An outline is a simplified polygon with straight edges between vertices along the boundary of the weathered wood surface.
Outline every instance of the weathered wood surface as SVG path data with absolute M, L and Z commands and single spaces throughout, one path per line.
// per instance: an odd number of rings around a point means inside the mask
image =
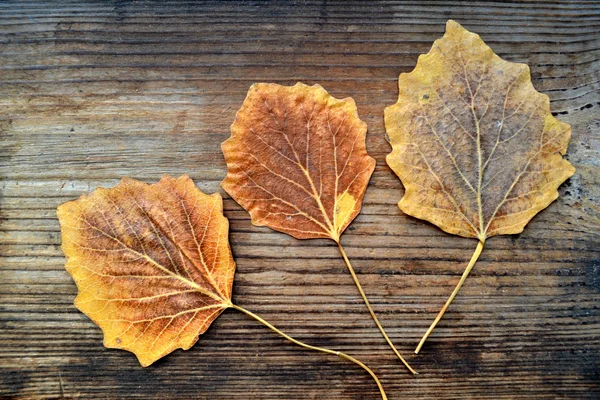
M 126 398 L 273 399 L 377 399 L 377 389 L 367 374 L 347 362 L 295 347 L 240 313 L 226 311 L 190 351 L 177 351 L 149 368 L 141 368 L 131 353 L 103 348 L 101 331 L 71 305 L 77 289 L 65 270 L 55 207 L 98 186 L 114 186 L 123 175 L 154 183 L 164 174 L 189 174 L 205 192 L 219 191 L 225 168 L 220 146 L 250 85 L 256 81 L 320 83 L 336 97 L 353 96 L 369 129 L 367 146 L 378 162 L 361 214 L 341 239 L 390 337 L 421 375 L 411 377 L 392 354 L 372 322 L 333 243 L 325 240 L 299 241 L 266 228 L 251 227 L 248 215 L 228 197 L 225 201 L 226 214 L 231 220 L 231 244 L 238 263 L 234 300 L 308 343 L 339 349 L 363 360 L 379 374 L 391 399 L 543 399 L 600 397 L 600 188 L 600 3 L 594 1 L 473 3 L 409 1 L 306 1 L 288 2 L 153 2 L 141 1 L 1 2 L 0 10 L 0 398 Z M 574 128 L 568 154 L 578 173 L 560 188 L 561 197 L 534 219 L 520 236 L 492 238 L 462 291 L 419 356 L 411 352 L 456 283 L 475 247 L 474 241 L 447 235 L 430 224 L 404 216 L 396 205 L 404 190 L 383 160 L 390 148 L 384 138 L 383 109 L 397 100 L 397 74 L 412 70 L 417 59 L 443 31 L 446 19 L 451 17 L 482 36 L 504 59 L 530 64 L 535 87 L 550 96 L 552 110 Z

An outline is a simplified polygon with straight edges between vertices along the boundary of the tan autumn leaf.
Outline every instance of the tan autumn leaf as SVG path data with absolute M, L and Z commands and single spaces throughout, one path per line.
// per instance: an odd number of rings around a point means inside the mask
M 357 287 L 378 327 L 396 354 L 410 370 L 414 372 L 397 351 L 382 328 L 367 299 L 340 243 L 341 234 L 360 211 L 363 197 L 369 180 L 375 166 L 375 160 L 367 154 L 365 144 L 366 124 L 360 120 L 353 99 L 337 100 L 319 85 L 310 86 L 300 83 L 290 87 L 264 83 L 253 84 L 231 128 L 231 137 L 221 145 L 228 168 L 228 173 L 221 186 L 250 213 L 253 225 L 265 225 L 299 239 L 318 238 L 330 238 L 337 243 Z
M 63 240 L 63 250 L 68 260 L 66 268 L 77 284 L 79 293 L 74 304 L 103 330 L 105 347 L 124 349 L 135 353 L 142 365 L 146 366 L 178 348 L 189 349 L 225 308 L 229 307 L 235 267 L 228 241 L 228 221 L 222 214 L 222 201 L 219 193 L 210 196 L 202 193 L 186 175 L 176 179 L 166 176 L 160 182 L 150 185 L 128 178 L 112 189 L 99 188 L 91 194 L 63 204 L 58 208 Z
M 222 146 L 229 171 L 222 185 L 225 190 L 250 213 L 253 224 L 260 226 L 265 225 L 300 239 L 327 237 L 337 241 L 344 230 L 360 211 L 361 203 L 370 177 L 375 167 L 375 160 L 367 154 L 365 144 L 366 124 L 359 119 L 354 101 L 350 98 L 339 100 L 332 97 L 319 85 L 310 87 L 301 83 L 289 87 L 272 84 L 261 83 L 252 85 L 231 129 L 232 135 Z
M 298 346 L 336 356 L 354 363 L 366 371 L 375 380 L 383 400 L 387 400 L 383 387 L 375 374 L 360 361 L 341 352 L 306 344 L 291 337 L 252 312 L 231 302 L 232 288 L 235 266 L 228 240 L 228 220 L 222 215 L 222 200 L 219 194 L 207 195 L 201 192 L 187 175 L 176 179 L 166 175 L 160 182 L 150 185 L 125 177 L 118 186 L 110 189 L 101 188 L 76 200 L 62 204 L 57 210 L 62 232 L 62 247 L 67 259 L 66 268 L 76 282 L 79 292 L 74 304 L 103 330 L 105 347 L 125 349 L 134 353 L 143 367 L 147 366 L 178 348 L 189 349 L 225 308 L 233 308 L 249 316 Z
M 449 233 L 479 239 L 479 245 L 457 288 L 424 338 L 429 334 L 452 300 L 478 257 L 487 238 L 495 235 L 520 233 L 532 217 L 558 197 L 557 187 L 575 172 L 573 166 L 562 157 L 566 151 L 571 132 L 570 126 L 554 118 L 550 113 L 548 96 L 538 92 L 533 88 L 528 65 L 508 62 L 500 58 L 477 35 L 467 31 L 455 21 L 449 20 L 443 37 L 435 41 L 429 53 L 419 57 L 417 65 L 412 72 L 399 75 L 399 102 L 385 109 L 385 125 L 393 150 L 387 157 L 388 164 L 400 178 L 405 188 L 405 194 L 398 206 L 407 214 L 430 221 Z

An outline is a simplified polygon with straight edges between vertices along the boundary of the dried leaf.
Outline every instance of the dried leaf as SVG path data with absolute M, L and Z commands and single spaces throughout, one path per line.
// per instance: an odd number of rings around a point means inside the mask
M 391 347 L 408 368 L 412 370 L 396 350 L 378 321 L 340 244 L 340 235 L 359 213 L 367 184 L 375 166 L 375 160 L 367 154 L 365 144 L 366 124 L 360 120 L 353 99 L 337 100 L 319 85 L 310 87 L 301 83 L 288 87 L 275 84 L 260 83 L 252 85 L 231 129 L 231 137 L 221 145 L 228 168 L 228 173 L 221 186 L 250 213 L 253 225 L 265 225 L 299 239 L 318 238 L 330 238 L 337 243 L 349 270 L 374 320 Z
M 222 148 L 228 167 L 228 173 L 222 185 L 225 190 L 250 213 L 254 225 L 261 226 L 265 225 L 300 239 L 328 237 L 339 242 L 340 235 L 360 211 L 362 200 L 376 161 L 367 154 L 365 144 L 366 124 L 359 119 L 354 101 L 350 98 L 339 100 L 332 97 L 319 84 L 311 87 L 299 83 L 292 87 L 261 83 L 252 85 L 231 129 L 232 137 L 223 143 Z
M 225 308 L 233 308 L 251 317 L 283 337 L 304 348 L 338 356 L 363 368 L 375 380 L 383 400 L 387 400 L 383 387 L 374 373 L 360 361 L 341 352 L 306 344 L 291 337 L 257 315 L 231 302 L 231 295 L 235 266 L 228 240 L 228 220 L 222 215 L 222 200 L 219 194 L 207 195 L 201 192 L 186 175 L 176 179 L 166 176 L 158 183 L 150 185 L 128 178 L 112 189 L 98 188 L 90 195 L 63 204 L 57 209 L 62 231 L 63 250 L 67 258 L 66 268 L 77 284 L 79 292 L 74 304 L 103 330 L 105 347 L 124 349 L 135 353 L 142 366 L 147 366 L 178 348 L 189 349 Z
M 63 250 L 68 259 L 66 268 L 77 284 L 79 292 L 75 305 L 104 331 L 104 346 L 111 348 L 121 348 L 135 353 L 142 365 L 146 366 L 178 348 L 189 349 L 225 308 L 229 307 L 235 267 L 228 241 L 228 221 L 222 214 L 222 202 L 220 194 L 206 195 L 199 191 L 188 176 L 177 178 L 165 177 L 157 184 L 149 185 L 125 177 L 119 185 L 111 189 L 99 188 L 90 195 L 61 205 L 58 210 L 63 239 Z
M 532 217 L 558 197 L 557 187 L 575 172 L 573 166 L 563 158 L 570 138 L 570 126 L 554 118 L 550 113 L 548 96 L 537 92 L 532 85 L 528 66 L 502 60 L 475 34 L 469 32 L 450 19 L 445 35 L 436 41 L 428 54 L 420 56 L 416 68 L 410 73 L 399 75 L 399 101 L 385 110 L 385 124 L 393 149 L 386 160 L 405 186 L 405 194 L 398 206 L 407 214 L 430 221 L 449 233 L 479 239 L 479 245 L 459 285 L 418 347 L 417 352 L 451 301 L 477 259 L 487 238 L 495 235 L 520 233 Z

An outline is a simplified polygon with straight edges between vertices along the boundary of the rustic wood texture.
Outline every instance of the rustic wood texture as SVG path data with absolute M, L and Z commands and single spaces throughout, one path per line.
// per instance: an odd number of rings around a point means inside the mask
M 307 343 L 342 350 L 364 361 L 379 375 L 391 399 L 511 399 L 600 398 L 600 82 L 600 3 L 594 1 L 548 2 L 305 1 L 287 2 L 228 2 L 74 1 L 66 2 L 8 1 L 0 5 L 0 398 L 62 398 L 335 399 L 377 399 L 379 392 L 369 376 L 350 362 L 297 348 L 233 309 L 224 313 L 190 351 L 179 350 L 148 368 L 142 368 L 131 353 L 103 348 L 101 331 L 72 305 L 77 289 L 64 268 L 56 206 L 100 186 L 114 186 L 123 175 L 154 183 L 164 174 L 189 174 L 204 192 L 218 191 L 226 170 L 220 147 L 251 83 L 257 82 L 322 84 L 335 98 L 354 97 L 361 118 L 368 123 L 367 150 L 378 161 L 361 213 L 341 239 L 378 314 L 394 342 L 420 374 L 414 378 L 401 366 L 370 319 L 334 243 L 328 240 L 298 240 L 266 228 L 252 227 L 247 213 L 226 196 L 225 213 L 231 220 L 231 243 L 238 264 L 233 300 Z M 412 70 L 419 54 L 427 52 L 433 40 L 442 35 L 448 17 L 479 34 L 503 59 L 530 64 L 535 88 L 550 96 L 552 111 L 574 129 L 567 156 L 578 172 L 560 188 L 561 197 L 532 220 L 521 235 L 491 238 L 471 276 L 418 357 L 411 352 L 457 282 L 477 242 L 446 234 L 432 225 L 403 215 L 396 205 L 404 190 L 383 159 L 391 149 L 385 139 L 383 109 L 397 101 L 397 74 Z

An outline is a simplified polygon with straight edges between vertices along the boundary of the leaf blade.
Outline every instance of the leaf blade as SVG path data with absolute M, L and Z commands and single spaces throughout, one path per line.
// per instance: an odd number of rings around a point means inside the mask
M 201 193 L 186 175 L 176 179 L 166 176 L 159 182 L 151 186 L 126 177 L 113 189 L 99 188 L 91 194 L 61 205 L 57 211 L 61 226 L 64 252 L 67 258 L 66 268 L 77 284 L 79 292 L 75 302 L 77 308 L 93 320 L 104 332 L 105 347 L 124 349 L 133 352 L 143 366 L 148 366 L 158 359 L 178 348 L 189 349 L 207 329 L 223 310 L 229 306 L 235 266 L 227 240 L 228 222 L 222 214 L 222 200 L 218 194 L 210 196 Z M 202 233 L 194 231 L 194 227 L 206 228 Z
M 320 85 L 310 86 L 299 83 L 291 87 L 262 83 L 252 85 L 231 129 L 232 136 L 221 145 L 228 167 L 228 173 L 222 184 L 223 188 L 250 213 L 253 225 L 265 225 L 300 239 L 327 237 L 337 240 L 343 231 L 358 214 L 367 183 L 374 169 L 375 161 L 366 152 L 365 142 L 366 124 L 359 119 L 354 101 L 350 99 L 339 100 L 332 97 Z
M 469 32 L 457 23 L 449 19 L 444 37 L 435 41 L 429 53 L 421 55 L 413 72 L 399 75 L 399 95 L 397 103 L 385 109 L 385 125 L 393 149 L 386 159 L 405 187 L 405 193 L 398 205 L 407 214 L 429 221 L 448 233 L 478 239 L 479 243 L 457 286 L 417 346 L 416 354 L 442 317 L 461 287 L 482 251 L 487 238 L 495 235 L 520 233 L 531 219 L 558 197 L 558 187 L 575 172 L 574 167 L 564 159 L 571 133 L 570 126 L 553 117 L 550 112 L 548 95 L 537 92 L 533 87 L 527 65 L 508 62 L 500 58 L 476 34 Z
M 570 138 L 570 126 L 551 116 L 548 97 L 533 89 L 528 66 L 502 60 L 475 34 L 469 32 L 450 19 L 445 36 L 435 41 L 429 53 L 420 56 L 416 67 L 411 73 L 399 75 L 399 101 L 385 110 L 386 127 L 393 149 L 386 159 L 407 190 L 398 205 L 405 213 L 431 222 L 451 234 L 482 239 L 499 234 L 512 234 L 521 232 L 532 217 L 558 197 L 557 187 L 574 173 L 574 168 L 563 158 Z M 513 215 L 522 215 L 518 221 L 507 222 Z

